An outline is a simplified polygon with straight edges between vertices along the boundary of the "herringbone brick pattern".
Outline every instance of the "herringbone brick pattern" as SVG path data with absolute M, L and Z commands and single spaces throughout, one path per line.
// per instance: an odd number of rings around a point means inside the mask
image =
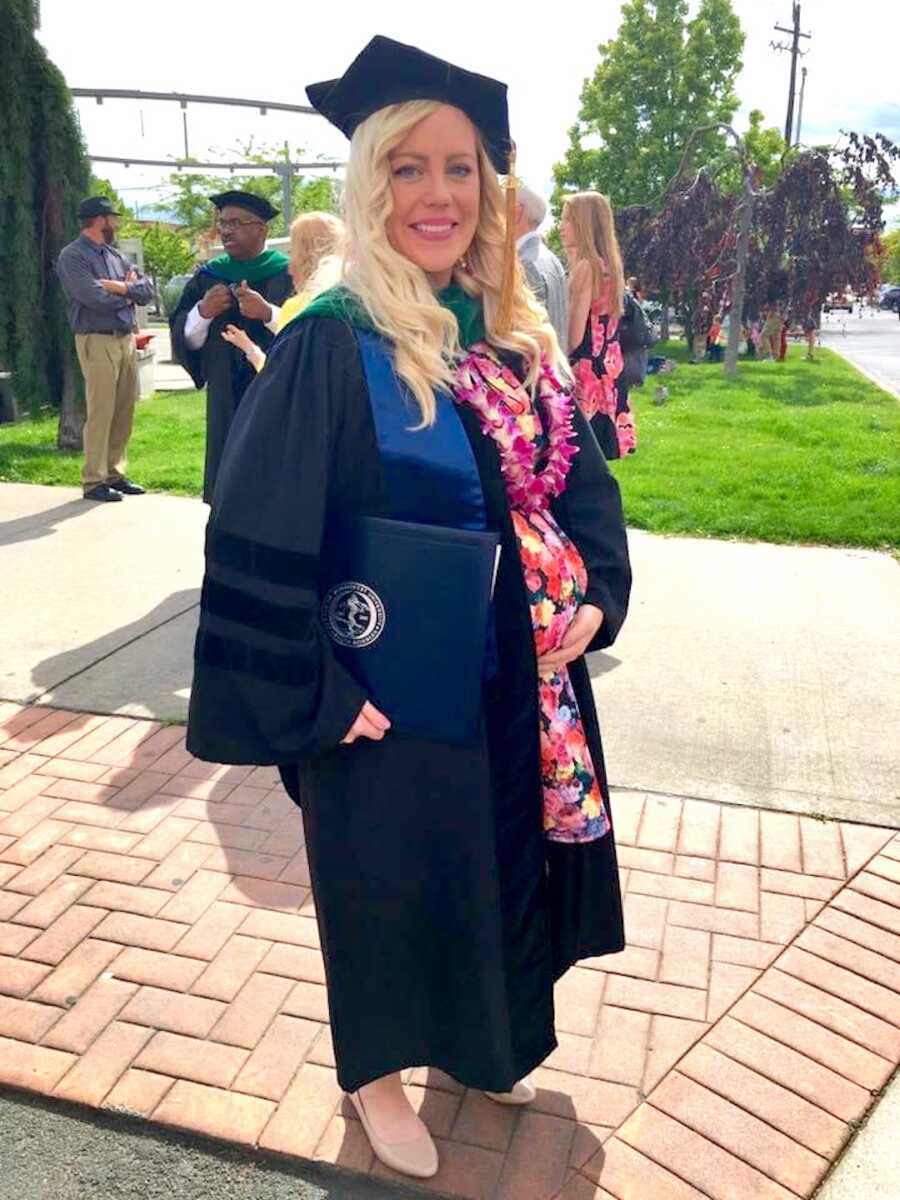
M 666 797 L 620 793 L 614 798 L 629 946 L 623 954 L 582 963 L 558 986 L 559 1049 L 537 1073 L 538 1100 L 526 1113 L 501 1108 L 436 1071 L 411 1071 L 411 1092 L 440 1144 L 443 1165 L 432 1190 L 483 1200 L 777 1200 L 809 1196 L 900 1059 L 900 841 L 891 830 Z M 323 977 L 299 817 L 270 769 L 211 767 L 186 754 L 181 727 L 0 703 L 0 1081 L 224 1138 L 384 1175 L 336 1084 Z

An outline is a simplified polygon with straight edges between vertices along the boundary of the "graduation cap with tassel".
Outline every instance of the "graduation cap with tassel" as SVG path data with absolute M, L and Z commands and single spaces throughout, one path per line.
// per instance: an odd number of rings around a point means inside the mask
M 503 185 L 506 195 L 506 229 L 500 299 L 495 323 L 498 333 L 510 330 L 517 266 L 515 229 L 518 180 L 515 175 L 515 147 L 510 138 L 506 84 L 464 69 L 415 48 L 380 35 L 373 38 L 339 78 L 308 85 L 306 91 L 311 105 L 349 138 L 361 122 L 383 107 L 414 100 L 433 100 L 461 109 L 479 130 L 488 155 L 498 173 L 505 176 Z

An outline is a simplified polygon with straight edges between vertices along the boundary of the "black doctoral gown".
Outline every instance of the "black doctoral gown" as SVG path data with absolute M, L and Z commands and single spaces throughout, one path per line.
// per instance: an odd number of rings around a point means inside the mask
M 213 286 L 226 281 L 215 277 L 201 267 L 187 283 L 178 305 L 169 322 L 173 357 L 191 376 L 197 388 L 207 387 L 207 427 L 203 499 L 210 504 L 223 450 L 236 411 L 256 372 L 241 350 L 224 340 L 221 334 L 226 325 L 232 324 L 246 331 L 249 337 L 266 352 L 275 337 L 263 322 L 242 317 L 236 299 L 232 308 L 212 321 L 205 344 L 198 350 L 189 348 L 184 336 L 185 321 L 191 310 Z M 282 270 L 262 281 L 249 284 L 270 303 L 280 307 L 293 293 L 293 283 L 287 270 Z
M 613 836 L 580 846 L 548 842 L 543 838 L 536 661 L 527 595 L 496 450 L 469 409 L 458 408 L 476 457 L 490 527 L 501 531 L 503 547 L 495 594 L 499 672 L 484 689 L 484 725 L 479 744 L 470 750 L 394 736 L 339 745 L 367 696 L 331 653 L 318 621 L 317 564 L 327 519 L 332 513 L 391 516 L 364 374 L 352 329 L 335 318 L 309 317 L 282 332 L 257 383 L 237 415 L 223 463 L 207 536 L 207 560 L 187 744 L 199 758 L 228 763 L 279 764 L 289 791 L 302 810 L 326 971 L 339 1081 L 346 1091 L 411 1064 L 439 1067 L 469 1087 L 507 1091 L 555 1049 L 553 983 L 575 960 L 623 949 L 623 921 Z M 575 415 L 579 446 L 564 495 L 553 505 L 558 519 L 575 541 L 589 572 L 588 598 L 607 614 L 593 649 L 611 644 L 625 616 L 631 576 L 618 489 L 581 414 Z M 600 735 L 584 659 L 570 666 L 594 764 L 604 777 Z

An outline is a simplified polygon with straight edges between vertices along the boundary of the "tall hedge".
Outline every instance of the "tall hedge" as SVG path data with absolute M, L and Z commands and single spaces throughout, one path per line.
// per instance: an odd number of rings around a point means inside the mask
M 80 445 L 80 422 L 77 418 L 77 370 L 61 290 L 52 267 L 63 245 L 77 235 L 76 209 L 79 199 L 88 193 L 89 170 L 80 128 L 65 81 L 36 38 L 38 0 L 0 0 L 0 196 L 0 368 L 14 371 L 13 389 L 20 403 L 36 413 L 48 407 L 62 409 L 61 444 Z

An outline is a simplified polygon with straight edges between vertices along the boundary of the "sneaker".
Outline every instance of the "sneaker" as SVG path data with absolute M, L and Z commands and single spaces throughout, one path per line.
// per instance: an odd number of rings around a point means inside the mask
M 95 486 L 89 490 L 84 492 L 83 498 L 87 500 L 103 502 L 113 502 L 122 501 L 123 497 L 121 492 L 107 484 L 103 483 Z

